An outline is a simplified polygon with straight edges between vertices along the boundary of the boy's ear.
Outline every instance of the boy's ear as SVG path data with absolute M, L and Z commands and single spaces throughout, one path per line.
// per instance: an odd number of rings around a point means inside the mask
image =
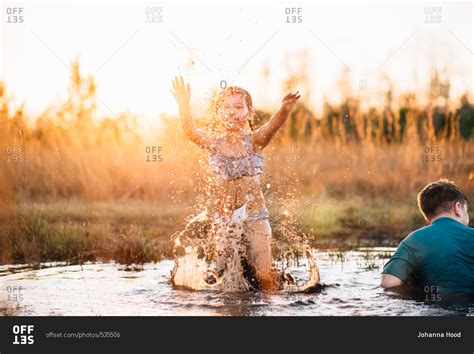
M 456 202 L 454 205 L 454 212 L 456 216 L 461 216 L 462 214 L 463 204 L 462 206 L 460 202 Z

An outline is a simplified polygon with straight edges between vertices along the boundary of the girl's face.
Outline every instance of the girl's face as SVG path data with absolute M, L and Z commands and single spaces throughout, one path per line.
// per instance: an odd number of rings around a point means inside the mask
M 243 129 L 249 114 L 249 110 L 243 95 L 241 94 L 234 94 L 223 98 L 218 108 L 217 113 L 218 117 L 223 124 L 226 130 L 231 131 L 237 131 Z

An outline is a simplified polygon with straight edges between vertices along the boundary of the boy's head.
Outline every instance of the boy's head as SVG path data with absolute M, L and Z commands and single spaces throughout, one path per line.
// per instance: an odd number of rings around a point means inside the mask
M 252 105 L 252 100 L 250 94 L 245 90 L 236 86 L 229 86 L 220 92 L 215 102 L 214 112 L 218 120 L 222 123 L 226 130 L 234 131 L 242 129 L 247 121 L 249 124 L 251 129 L 253 130 L 252 123 L 251 121 L 254 113 L 254 109 Z
M 468 207 L 468 200 L 459 188 L 455 184 L 455 183 L 446 179 L 441 179 L 425 186 L 418 194 L 417 198 L 418 202 L 418 206 L 425 219 L 428 223 L 441 216 L 449 216 L 457 220 L 467 226 L 469 222 Z

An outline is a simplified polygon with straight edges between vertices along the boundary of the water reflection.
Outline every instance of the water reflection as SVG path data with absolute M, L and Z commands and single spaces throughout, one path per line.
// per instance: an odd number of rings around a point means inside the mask
M 313 294 L 295 293 L 226 293 L 215 291 L 190 291 L 173 289 L 169 283 L 170 273 L 174 265 L 174 261 L 165 261 L 154 264 L 145 264 L 140 271 L 128 271 L 115 263 L 104 263 L 77 265 L 59 265 L 30 270 L 24 266 L 5 266 L 0 268 L 0 314 L 32 316 L 93 315 L 184 316 L 384 316 L 440 316 L 445 315 L 470 316 L 474 314 L 473 297 L 461 296 L 452 297 L 443 296 L 440 301 L 430 301 L 423 292 L 414 293 L 412 289 L 396 289 L 388 291 L 379 288 L 380 271 L 393 250 L 372 248 L 340 252 L 332 250 L 315 252 L 315 257 L 319 265 L 322 282 L 330 285 Z M 289 269 L 296 276 L 307 274 L 307 264 L 303 262 Z

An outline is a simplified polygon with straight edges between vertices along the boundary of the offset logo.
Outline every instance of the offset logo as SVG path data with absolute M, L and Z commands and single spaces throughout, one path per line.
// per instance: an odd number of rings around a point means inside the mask
M 302 8 L 300 7 L 286 7 L 285 10 L 286 19 L 285 23 L 302 23 L 303 21 L 302 12 Z
M 22 23 L 24 22 L 23 11 L 23 7 L 7 7 L 6 10 L 6 23 Z
M 145 23 L 163 23 L 163 7 L 146 7 L 145 10 L 146 17 L 145 19 Z
M 162 147 L 160 146 L 146 146 L 145 149 L 147 155 L 146 156 L 146 162 L 159 162 L 163 161 L 162 151 Z
M 13 344 L 34 344 L 34 336 L 32 333 L 34 330 L 34 325 L 14 325 L 13 327 L 13 331 L 14 337 Z

